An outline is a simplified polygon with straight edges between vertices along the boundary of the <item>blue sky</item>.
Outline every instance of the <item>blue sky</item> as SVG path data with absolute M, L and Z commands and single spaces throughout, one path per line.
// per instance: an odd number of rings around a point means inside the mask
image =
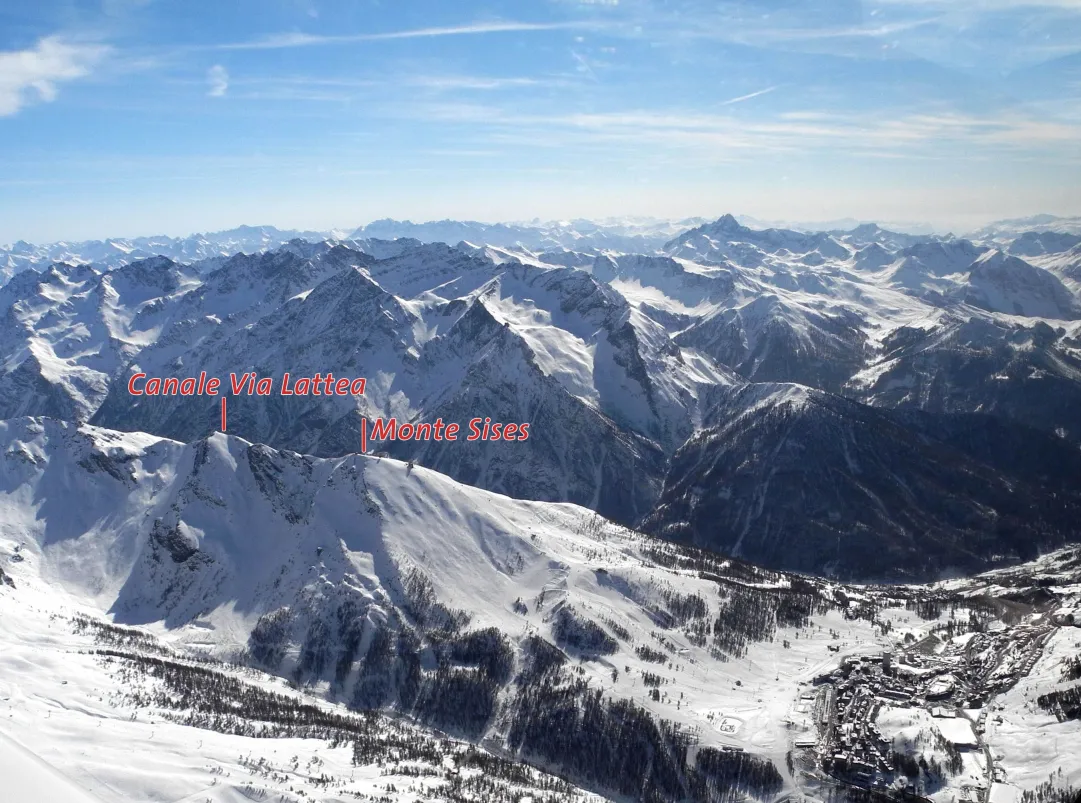
M 817 220 L 836 218 L 925 221 L 954 229 L 1000 217 L 1038 213 L 1081 214 L 1081 0 L 734 0 L 726 3 L 685 0 L 424 0 L 184 0 L 8 0 L 0 6 L 0 242 L 184 233 L 260 223 L 302 228 L 350 228 L 376 218 L 515 220 L 631 215 L 712 216 L 729 211 L 770 219 Z

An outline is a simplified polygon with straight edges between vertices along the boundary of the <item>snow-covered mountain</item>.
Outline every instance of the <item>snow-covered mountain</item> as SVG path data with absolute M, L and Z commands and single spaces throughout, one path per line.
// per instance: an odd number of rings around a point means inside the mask
M 935 325 L 898 328 L 883 340 L 883 353 L 875 364 L 853 377 L 845 392 L 875 406 L 914 409 L 946 413 L 986 413 L 1048 431 L 1076 443 L 1081 435 L 1081 353 L 1076 333 L 1072 337 L 1063 326 L 1053 327 L 1045 323 L 1006 322 L 985 316 L 974 316 L 968 320 L 947 318 Z
M 1081 763 L 1041 746 L 1081 743 L 1081 628 L 1081 459 L 1081 242 L 1057 221 L 960 237 L 902 233 L 868 223 L 819 231 L 753 227 L 728 214 L 718 220 L 415 224 L 381 220 L 350 235 L 251 228 L 190 238 L 7 249 L 0 306 L 0 792 L 48 800 L 305 801 L 584 803 L 728 803 L 913 799 L 935 803 L 1065 803 L 1081 783 Z M 391 418 L 411 426 L 490 419 L 530 434 L 517 440 L 394 440 L 373 434 L 372 421 Z M 228 434 L 220 433 L 221 396 L 132 396 L 127 380 L 136 375 L 219 378 L 228 404 Z M 367 379 L 363 395 L 280 395 L 284 373 Z M 271 396 L 231 392 L 230 373 L 272 378 Z
M 159 236 L 130 238 L 112 238 L 104 240 L 75 242 L 60 242 L 38 245 L 20 241 L 0 248 L 0 277 L 7 278 L 26 269 L 42 270 L 53 263 L 93 264 L 105 270 L 156 256 L 165 256 L 177 262 L 190 263 L 223 258 L 240 253 L 254 253 L 275 249 L 294 239 L 319 241 L 329 238 L 341 238 L 343 233 L 288 230 L 280 230 L 270 226 L 241 226 L 231 230 L 180 237 Z
M 971 267 L 966 282 L 959 295 L 965 303 L 988 310 L 1025 317 L 1039 317 L 1062 320 L 1074 320 L 1081 317 L 1081 302 L 1053 273 L 1033 266 L 1017 257 L 1004 255 L 997 250 L 983 254 Z
M 50 415 L 71 420 L 84 420 L 100 405 L 108 391 L 110 381 L 145 346 L 157 336 L 160 326 L 156 312 L 167 298 L 177 299 L 199 283 L 193 272 L 164 258 L 154 257 L 104 274 L 87 265 L 55 264 L 42 274 L 27 270 L 0 290 L 0 340 L 3 344 L 5 363 L 0 380 L 0 413 L 6 417 L 28 413 Z
M 273 398 L 234 405 L 232 429 L 259 442 L 325 456 L 359 450 L 361 417 L 397 416 L 405 420 L 466 422 L 479 414 L 499 421 L 536 422 L 529 444 L 464 444 L 452 455 L 417 444 L 395 444 L 390 451 L 440 467 L 457 478 L 529 498 L 576 501 L 628 522 L 647 512 L 656 495 L 664 460 L 694 429 L 702 390 L 726 381 L 726 374 L 707 359 L 681 353 L 662 326 L 632 309 L 622 297 L 580 270 L 493 260 L 442 245 L 416 244 L 381 261 L 339 245 L 306 259 L 290 251 L 231 259 L 184 298 L 163 304 L 160 315 L 170 321 L 156 342 L 139 353 L 92 419 L 101 425 L 150 431 L 187 441 L 208 434 L 217 416 L 217 400 L 207 397 L 136 398 L 127 393 L 126 374 L 171 375 L 198 368 L 216 376 L 252 370 L 263 376 L 326 374 L 372 377 L 364 397 Z M 638 464 L 640 480 L 626 483 L 625 466 Z M 594 454 L 572 447 L 576 443 L 590 444 Z
M 1010 253 L 1024 257 L 1031 257 L 1055 254 L 1065 252 L 1081 244 L 1081 233 L 1069 233 L 1053 231 L 1026 231 L 1011 242 L 1008 248 Z
M 1071 234 L 1076 235 L 1081 234 L 1081 218 L 1059 216 L 1048 214 L 1041 214 L 1028 217 L 995 221 L 971 233 L 968 237 L 990 241 L 1008 241 L 1028 233 L 1043 233 L 1047 232 Z
M 730 259 L 738 264 L 755 267 L 767 261 L 766 255 L 796 257 L 801 264 L 819 264 L 826 259 L 843 259 L 848 257 L 850 252 L 840 241 L 826 232 L 807 233 L 784 229 L 754 229 L 741 225 L 732 214 L 727 214 L 719 219 L 683 233 L 665 245 L 665 251 L 672 255 L 694 260 L 718 261 Z
M 101 269 L 110 269 L 155 256 L 164 256 L 183 264 L 203 262 L 210 268 L 239 253 L 254 254 L 276 249 L 296 239 L 316 242 L 325 240 L 392 241 L 398 239 L 455 244 L 463 241 L 485 245 L 531 249 L 538 252 L 553 249 L 569 249 L 594 253 L 606 250 L 629 252 L 652 252 L 684 229 L 705 223 L 705 219 L 695 218 L 676 221 L 646 218 L 622 220 L 583 220 L 487 224 L 478 222 L 445 220 L 420 223 L 383 219 L 358 227 L 351 233 L 335 230 L 320 231 L 284 230 L 271 226 L 243 226 L 219 232 L 196 233 L 184 237 L 158 236 L 37 244 L 22 241 L 0 246 L 0 281 L 28 269 L 43 270 L 53 263 L 92 264 Z
M 990 246 L 963 239 L 897 234 L 870 224 L 830 233 L 750 228 L 729 215 L 669 238 L 662 252 L 634 253 L 540 242 L 536 251 L 509 236 L 520 229 L 451 222 L 408 230 L 416 239 L 378 240 L 384 222 L 343 241 L 293 239 L 277 248 L 244 253 L 185 264 L 160 255 L 110 271 L 82 263 L 20 273 L 1 289 L 0 416 L 46 415 L 194 442 L 221 425 L 218 397 L 135 397 L 126 382 L 134 372 L 163 377 L 254 373 L 275 379 L 331 373 L 369 380 L 363 396 L 237 397 L 229 402 L 229 432 L 274 447 L 331 458 L 360 450 L 362 421 L 393 417 L 408 423 L 465 422 L 478 417 L 533 426 L 525 442 L 373 442 L 369 448 L 442 471 L 457 480 L 520 498 L 581 503 L 627 525 L 655 516 L 662 489 L 688 481 L 673 458 L 702 432 L 730 423 L 717 418 L 747 386 L 753 395 L 760 383 L 794 383 L 852 399 L 827 405 L 846 432 L 875 419 L 864 407 L 911 408 L 948 416 L 988 414 L 1077 443 L 1081 438 L 1078 303 L 1070 256 L 1077 247 L 1068 236 L 1041 233 Z M 835 514 L 853 528 L 863 517 L 859 487 L 846 485 Z M 768 505 L 745 525 L 765 536 L 782 512 Z M 740 441 L 738 458 L 761 469 L 760 445 Z M 829 450 L 812 450 L 810 470 L 831 471 Z M 904 571 L 933 572 L 932 565 L 918 562 L 919 534 Z M 799 568 L 824 572 L 836 563 L 824 552 Z M 1070 528 L 1056 518 L 1048 543 L 1072 537 Z M 853 575 L 879 570 L 871 560 L 846 567 Z M 671 229 L 651 222 L 635 229 L 669 237 Z M 766 392 L 763 409 L 785 409 L 780 396 Z M 450 239 L 468 235 L 477 242 L 421 242 L 440 234 Z M 976 518 L 973 525 L 984 534 L 995 528 L 992 518 Z M 888 503 L 884 517 L 898 519 L 900 498 Z M 777 551 L 757 555 L 762 561 L 783 563 Z M 929 494 L 919 517 L 940 504 Z M 994 482 L 1014 482 L 993 466 Z
M 875 223 L 865 223 L 846 230 L 833 230 L 829 232 L 833 237 L 845 243 L 861 247 L 873 244 L 880 245 L 891 250 L 899 250 L 919 244 L 943 239 L 930 234 L 917 234 L 894 231 L 882 227 Z
M 1009 783 L 1031 790 L 1061 767 L 1065 784 L 1081 782 L 1081 764 L 1022 754 L 1024 738 L 1075 740 L 1078 721 L 1054 716 L 1070 699 L 1058 667 L 1081 643 L 1067 616 L 1080 605 L 1077 550 L 1049 556 L 1030 566 L 928 587 L 858 587 L 778 572 L 663 542 L 617 526 L 578 506 L 516 500 L 457 483 L 441 474 L 392 459 L 358 455 L 323 459 L 268 449 L 221 433 L 188 444 L 39 418 L 0 422 L 0 746 L 7 790 L 83 789 L 94 800 L 378 799 L 625 801 L 713 803 L 841 794 L 858 771 L 823 761 L 848 733 L 850 749 L 872 756 L 884 790 L 897 795 L 912 782 L 951 795 L 967 784 Z M 996 755 L 994 766 L 951 762 L 946 747 L 930 753 L 913 777 L 895 754 L 916 764 L 939 730 L 933 721 L 915 723 L 911 741 L 880 742 L 901 719 L 926 711 L 904 706 L 910 695 L 980 696 L 999 716 L 973 743 Z M 872 694 L 884 685 L 892 696 L 861 720 L 860 706 L 831 706 L 829 696 Z M 1014 689 L 1060 693 L 1035 716 Z M 898 651 L 898 671 L 852 667 L 875 659 L 885 668 L 883 650 Z M 982 669 L 1012 661 L 1026 662 L 1008 675 Z M 949 679 L 963 673 L 968 680 L 954 692 Z M 933 663 L 922 650 L 943 645 Z
M 675 455 L 658 506 L 642 526 L 648 532 L 785 569 L 892 581 L 978 570 L 1001 561 L 1019 561 L 1077 538 L 1076 518 L 1081 512 L 1081 454 L 1075 446 L 1052 434 L 1010 425 L 990 416 L 948 416 L 877 409 L 799 385 L 752 384 L 732 393 L 711 412 L 711 426 L 688 441 Z
M 861 328 L 862 318 L 843 312 L 838 315 L 824 314 L 796 303 L 785 303 L 775 294 L 763 294 L 738 307 L 719 310 L 695 322 L 676 337 L 679 346 L 693 346 L 752 382 L 793 381 L 830 390 L 839 390 L 857 369 L 864 365 L 869 354 L 867 338 Z
M 582 507 L 522 502 L 460 485 L 440 474 L 390 459 L 356 455 L 327 460 L 279 452 L 220 434 L 189 444 L 38 419 L 17 419 L 0 424 L 3 530 L 0 548 L 13 575 L 14 593 L 3 600 L 5 614 L 21 605 L 20 592 L 44 585 L 123 626 L 138 625 L 167 636 L 172 649 L 155 653 L 180 659 L 197 651 L 208 659 L 229 658 L 287 678 L 345 709 L 392 712 L 515 757 L 558 769 L 587 787 L 617 798 L 656 786 L 655 800 L 721 801 L 726 790 L 739 789 L 754 798 L 770 797 L 785 786 L 783 760 L 789 737 L 777 712 L 760 711 L 757 687 L 748 682 L 755 664 L 774 652 L 768 642 L 778 623 L 743 622 L 739 643 L 727 629 L 721 647 L 737 662 L 730 666 L 711 656 L 706 627 L 719 603 L 716 581 L 691 578 L 652 554 L 652 540 L 610 524 Z M 770 584 L 787 582 L 781 576 L 741 566 L 736 573 L 748 594 L 770 605 Z M 560 715 L 578 705 L 594 707 L 576 735 Z M 717 683 L 732 689 L 723 727 L 715 716 Z M 732 773 L 722 750 L 744 744 L 749 750 Z M 610 754 L 594 739 L 619 723 Z M 636 749 L 656 754 L 654 762 L 630 762 Z M 78 507 L 67 503 L 74 492 L 89 502 Z M 816 650 L 825 651 L 828 638 L 819 635 Z M 809 645 L 817 640 L 803 621 Z
M 674 235 L 687 228 L 704 223 L 704 219 L 689 219 L 678 221 L 643 219 L 597 221 L 582 220 L 496 224 L 449 220 L 420 223 L 383 219 L 359 227 L 349 236 L 358 240 L 371 238 L 387 240 L 410 238 L 423 242 L 457 243 L 462 241 L 500 247 L 514 247 L 540 251 L 556 249 L 569 249 L 579 251 L 594 251 L 613 250 L 625 252 L 648 252 L 657 249 Z

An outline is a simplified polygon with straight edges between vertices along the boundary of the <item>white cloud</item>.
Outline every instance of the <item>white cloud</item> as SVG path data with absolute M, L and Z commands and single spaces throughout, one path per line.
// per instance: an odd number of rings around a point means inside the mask
M 300 33 L 288 33 L 245 42 L 218 45 L 216 49 L 231 50 L 246 50 L 277 49 L 371 41 L 488 34 L 493 33 L 545 31 L 589 27 L 582 23 L 529 23 L 509 21 L 465 24 L 457 26 L 433 27 L 378 33 L 334 35 L 319 35 Z
M 58 36 L 42 38 L 33 48 L 19 51 L 0 52 L 0 117 L 13 115 L 26 105 L 35 101 L 50 102 L 57 97 L 57 82 L 72 80 L 86 76 L 93 65 L 109 52 L 109 48 L 103 45 L 68 42 Z
M 227 70 L 221 65 L 215 65 L 207 70 L 207 78 L 209 85 L 208 96 L 213 97 L 222 97 L 226 94 L 229 84 L 229 76 Z
M 577 52 L 572 50 L 571 55 L 577 64 L 578 71 L 587 75 L 596 82 L 598 78 L 591 65 L 588 59 Z
M 746 101 L 769 93 L 774 91 L 779 87 L 775 86 L 770 87 L 740 96 L 732 98 L 721 103 L 722 106 L 730 105 Z
M 990 11 L 1016 9 L 1059 8 L 1081 11 L 1081 0 L 879 0 L 883 5 L 902 6 L 941 6 L 951 10 L 965 9 L 979 11 Z
M 494 90 L 535 86 L 550 82 L 536 78 L 522 77 L 492 77 L 461 75 L 429 76 L 422 75 L 403 78 L 404 84 L 439 90 Z
M 505 113 L 493 105 L 448 104 L 426 107 L 422 113 L 431 118 L 491 126 L 490 138 L 564 148 L 619 144 L 631 149 L 662 149 L 674 158 L 677 150 L 715 163 L 753 157 L 766 152 L 808 153 L 815 152 L 886 155 L 902 158 L 963 159 L 967 161 L 1025 155 L 1053 161 L 1081 162 L 1081 125 L 1015 115 L 979 116 L 944 111 L 882 119 L 814 111 L 796 112 L 751 120 L 720 113 L 630 111 L 584 114 L 545 115 Z

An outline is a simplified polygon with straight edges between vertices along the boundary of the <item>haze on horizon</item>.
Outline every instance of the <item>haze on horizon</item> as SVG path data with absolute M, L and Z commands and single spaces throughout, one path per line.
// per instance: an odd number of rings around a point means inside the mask
M 643 0 L 548 0 L 527 4 L 498 0 L 456 3 L 296 0 L 169 4 L 140 0 L 17 0 L 0 8 L 0 241 L 45 241 L 219 230 L 246 223 L 305 229 L 347 229 L 377 218 L 515 220 L 644 215 L 671 218 L 739 213 L 767 220 L 927 221 L 940 229 L 965 230 L 995 219 L 1043 213 L 1081 215 L 1081 4 L 1073 0 L 890 0 L 838 2 Z

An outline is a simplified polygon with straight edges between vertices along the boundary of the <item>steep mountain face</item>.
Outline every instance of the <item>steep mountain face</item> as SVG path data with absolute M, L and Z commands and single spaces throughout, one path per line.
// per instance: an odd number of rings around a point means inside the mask
M 654 442 L 621 430 L 614 422 L 570 391 L 580 390 L 556 374 L 546 374 L 528 340 L 494 318 L 480 299 L 471 303 L 445 334 L 423 343 L 414 336 L 425 328 L 417 317 L 358 268 L 349 268 L 225 339 L 211 338 L 184 356 L 185 363 L 199 365 L 213 377 L 251 370 L 262 376 L 309 376 L 330 370 L 338 376 L 373 378 L 364 396 L 241 397 L 233 401 L 229 430 L 278 447 L 319 455 L 338 455 L 360 450 L 360 417 L 457 422 L 464 430 L 468 421 L 478 416 L 498 421 L 531 423 L 532 434 L 527 443 L 464 442 L 449 450 L 446 444 L 388 443 L 389 451 L 439 469 L 457 479 L 519 497 L 590 504 L 626 522 L 645 513 L 656 496 L 664 459 Z M 118 386 L 94 419 L 99 425 L 154 432 L 186 442 L 204 436 L 216 426 L 219 400 L 207 397 L 134 398 Z M 621 469 L 636 462 L 642 464 L 641 481 L 627 483 Z M 443 319 L 451 321 L 456 313 L 444 309 Z M 492 302 L 496 289 L 493 284 L 485 298 Z M 583 312 L 565 305 L 566 315 Z M 574 444 L 590 445 L 593 455 Z M 347 330 L 341 321 L 354 322 Z
M 872 243 L 859 249 L 855 254 L 853 260 L 854 267 L 860 270 L 877 271 L 893 263 L 897 259 L 896 254 L 877 243 Z
M 963 239 L 948 241 L 937 240 L 918 243 L 899 251 L 903 262 L 903 268 L 910 268 L 915 272 L 919 272 L 938 277 L 964 272 L 977 259 L 989 249 Z
M 519 498 L 577 502 L 616 520 L 631 523 L 646 513 L 655 501 L 665 465 L 664 454 L 654 442 L 621 428 L 610 418 L 572 394 L 555 377 L 542 373 L 535 352 L 521 336 L 499 323 L 480 301 L 474 303 L 447 334 L 433 342 L 425 354 L 421 370 L 457 359 L 464 368 L 464 377 L 424 401 L 421 421 L 459 422 L 465 432 L 466 423 L 479 417 L 506 424 L 529 424 L 528 441 L 463 441 L 450 445 L 432 442 L 395 442 L 386 446 L 393 455 L 411 459 L 467 483 Z
M 181 356 L 182 364 L 196 366 L 210 376 L 221 377 L 253 371 L 260 377 L 273 377 L 278 388 L 286 371 L 296 378 L 336 372 L 339 377 L 395 375 L 416 360 L 412 331 L 418 319 L 356 267 L 348 267 L 308 292 L 294 296 L 273 312 L 240 329 L 220 327 Z M 331 443 L 337 429 L 359 433 L 359 415 L 391 406 L 392 400 L 385 388 L 374 382 L 371 391 L 363 397 L 329 395 L 284 397 L 278 391 L 264 399 L 242 396 L 234 401 L 233 428 L 256 439 L 307 453 L 320 453 L 320 443 Z M 217 397 L 195 396 L 138 397 L 130 395 L 126 386 L 118 382 L 93 420 L 101 425 L 150 432 L 185 441 L 207 436 L 217 425 L 220 402 Z M 359 448 L 359 438 L 350 444 L 352 452 Z M 139 370 L 147 371 L 140 356 Z
M 0 368 L 0 415 L 11 416 L 33 413 L 80 421 L 91 418 L 111 392 L 126 391 L 126 369 L 138 355 L 146 370 L 167 376 L 182 370 L 181 353 L 212 332 L 221 330 L 223 319 L 233 328 L 247 322 L 259 308 L 290 295 L 293 286 L 304 290 L 305 280 L 312 281 L 310 262 L 287 250 L 273 255 L 238 257 L 204 282 L 194 270 L 158 256 L 103 273 L 89 266 L 55 265 L 43 274 L 32 271 L 22 273 L 0 291 L 0 308 L 6 309 L 0 327 L 3 364 Z M 292 266 L 301 276 L 279 277 L 269 266 Z
M 574 267 L 586 269 L 594 263 L 597 258 L 595 255 L 563 248 L 544 250 L 536 255 L 538 260 L 542 263 L 567 267 Z
M 700 320 L 676 336 L 676 344 L 695 347 L 723 365 L 730 366 L 743 377 L 754 382 L 794 382 L 837 392 L 865 362 L 870 350 L 859 319 L 854 316 L 827 315 L 782 302 L 776 295 L 762 295 L 738 308 L 721 310 Z
M 1033 257 L 1065 252 L 1081 244 L 1081 233 L 1072 233 L 1049 231 L 1038 232 L 1034 231 L 1028 231 L 1023 233 L 1009 244 L 1008 253 L 1024 257 Z
M 0 347 L 5 359 L 0 371 L 0 415 L 8 417 L 30 413 L 54 415 L 72 420 L 85 421 L 101 403 L 113 378 L 156 333 L 155 310 L 169 297 L 177 297 L 196 283 L 193 273 L 164 258 L 154 258 L 103 274 L 88 266 L 54 265 L 42 275 L 29 270 L 0 290 L 0 308 L 5 310 L 0 326 Z
M 942 307 L 963 303 L 990 311 L 1026 317 L 1072 320 L 1078 318 L 1079 300 L 1053 273 L 996 249 L 974 244 L 967 240 L 925 242 L 902 250 L 897 262 L 889 262 L 877 251 L 857 254 L 856 264 L 861 267 L 888 267 L 884 276 L 890 286 Z M 1021 250 L 1030 251 L 1034 248 L 1022 246 Z
M 12 369 L 0 376 L 0 402 L 3 406 L 4 415 L 11 417 L 33 414 L 49 416 L 67 420 L 84 420 L 86 416 L 86 396 L 99 396 L 105 389 L 105 382 L 95 381 L 99 378 L 91 374 L 88 380 L 80 383 L 78 374 L 61 378 L 51 374 L 48 364 L 28 349 L 24 358 Z
M 796 386 L 755 385 L 733 392 L 711 416 L 718 423 L 693 438 L 674 456 L 658 506 L 642 526 L 651 533 L 787 569 L 845 577 L 861 576 L 895 580 L 935 577 L 943 573 L 979 570 L 999 560 L 1019 560 L 1080 536 L 1076 516 L 1081 510 L 1081 452 L 1055 436 L 1004 424 L 993 417 L 905 415 L 870 408 L 842 398 Z
M 685 354 L 671 339 L 664 326 L 630 305 L 623 296 L 584 271 L 569 268 L 553 269 L 507 265 L 496 279 L 477 295 L 499 320 L 526 341 L 544 374 L 557 378 L 572 395 L 595 407 L 624 429 L 652 439 L 670 453 L 689 436 L 701 413 L 699 399 L 704 389 L 726 382 L 726 372 L 698 354 Z
M 883 278 L 886 285 L 936 306 L 947 307 L 959 300 L 954 297 L 961 291 L 965 276 L 975 261 L 988 250 L 967 240 L 940 241 L 936 240 L 913 245 L 895 254 L 896 259 L 887 266 Z
M 1081 244 L 1072 247 L 1066 251 L 1049 254 L 1042 257 L 1029 257 L 1031 263 L 1036 264 L 1062 279 L 1064 283 L 1076 294 L 1081 290 Z
M 146 303 L 161 298 L 168 298 L 187 288 L 193 288 L 199 281 L 193 270 L 166 257 L 159 256 L 127 264 L 106 273 L 102 276 L 99 293 L 110 301 L 114 310 L 130 310 L 138 313 Z
M 966 304 L 990 311 L 1025 317 L 1072 320 L 1077 318 L 1081 304 L 1075 294 L 1053 273 L 995 249 L 988 249 L 965 240 L 925 243 L 902 250 L 896 262 L 877 252 L 859 252 L 855 264 L 862 268 L 885 268 L 883 274 L 888 285 L 940 307 L 952 308 L 959 304 Z
M 955 294 L 965 302 L 987 310 L 1027 317 L 1039 317 L 1064 320 L 1073 320 L 1081 317 L 1081 302 L 1051 273 L 1033 266 L 1016 257 L 1007 256 L 998 251 L 986 253 L 971 266 L 966 285 Z
M 222 319 L 241 317 L 245 321 L 254 320 L 261 311 L 275 308 L 296 295 L 312 288 L 322 280 L 349 267 L 369 264 L 373 260 L 362 252 L 338 244 L 295 242 L 272 252 L 236 255 L 208 275 L 199 287 L 183 299 L 184 305 L 176 316 L 204 315 Z
M 884 352 L 879 362 L 854 378 L 847 392 L 878 407 L 913 408 L 936 412 L 981 412 L 1006 418 L 1077 441 L 1081 436 L 1081 354 L 1076 343 L 1062 327 L 1055 329 L 1042 321 L 1032 326 L 1009 324 L 974 317 L 966 321 L 950 321 L 929 328 L 901 327 L 884 340 Z
M 420 244 L 378 260 L 370 269 L 372 278 L 390 292 L 402 298 L 410 299 L 430 295 L 446 300 L 451 300 L 474 292 L 500 272 L 500 267 L 482 254 L 474 253 L 440 243 Z
M 271 313 L 291 299 L 311 290 L 320 282 L 344 270 L 368 264 L 373 259 L 363 252 L 327 243 L 312 244 L 295 242 L 275 252 L 250 255 L 239 254 L 206 275 L 204 280 L 184 294 L 160 302 L 147 309 L 150 320 L 139 320 L 140 324 L 152 329 L 157 334 L 139 352 L 135 367 L 151 376 L 186 375 L 188 352 L 214 342 L 220 343 L 242 328 Z M 127 389 L 117 385 L 113 393 Z
M 624 295 L 631 296 L 637 290 L 654 291 L 651 295 L 663 300 L 672 300 L 685 309 L 692 309 L 703 305 L 723 303 L 735 290 L 738 268 L 730 264 L 708 266 L 664 256 L 624 255 L 606 255 L 596 257 L 591 270 L 594 277 L 611 285 Z

